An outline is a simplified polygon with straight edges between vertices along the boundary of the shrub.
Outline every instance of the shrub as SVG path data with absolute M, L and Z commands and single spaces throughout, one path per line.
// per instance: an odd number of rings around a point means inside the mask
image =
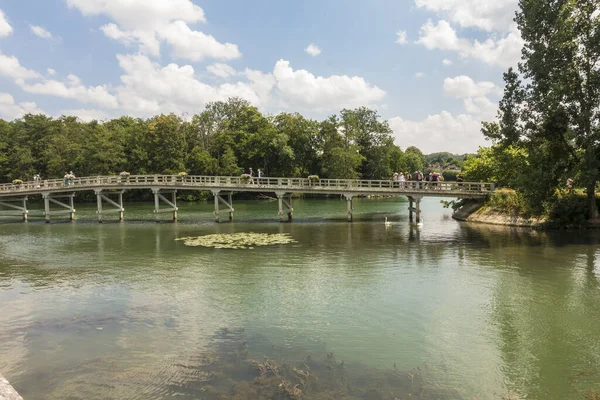
M 461 171 L 453 170 L 447 170 L 442 172 L 442 175 L 445 181 L 456 181 L 457 176 L 460 172 Z
M 511 189 L 499 189 L 492 193 L 487 202 L 487 205 L 491 208 L 498 211 L 515 215 L 519 215 L 525 217 L 529 217 L 532 213 L 530 208 L 521 194 Z

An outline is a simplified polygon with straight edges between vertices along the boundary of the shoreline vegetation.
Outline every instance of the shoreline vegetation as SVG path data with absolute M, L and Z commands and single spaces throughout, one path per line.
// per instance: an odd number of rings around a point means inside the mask
M 446 202 L 442 201 L 445 207 L 450 207 L 454 211 L 452 218 L 459 221 L 516 227 L 524 227 L 538 229 L 600 229 L 600 224 L 589 220 L 587 195 L 583 190 L 565 191 L 558 191 L 541 209 L 530 207 L 521 194 L 511 189 L 499 189 L 485 200 L 464 199 L 456 201 Z M 596 201 L 600 206 L 600 193 L 596 193 Z

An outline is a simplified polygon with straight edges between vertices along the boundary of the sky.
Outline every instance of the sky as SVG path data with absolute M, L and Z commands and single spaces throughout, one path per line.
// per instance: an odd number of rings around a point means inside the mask
M 404 148 L 414 145 L 426 153 L 441 151 L 467 153 L 489 144 L 480 132 L 481 122 L 494 120 L 503 89 L 502 73 L 519 62 L 523 42 L 513 20 L 518 0 L 305 0 L 301 1 L 233 0 L 0 0 L 0 118 L 11 120 L 28 113 L 44 113 L 51 116 L 74 115 L 83 120 L 104 120 L 125 115 L 144 117 L 171 112 L 186 118 L 203 110 L 206 103 L 236 96 L 246 99 L 265 113 L 298 112 L 310 118 L 323 119 L 344 109 L 366 106 L 377 110 L 394 131 L 395 143 Z

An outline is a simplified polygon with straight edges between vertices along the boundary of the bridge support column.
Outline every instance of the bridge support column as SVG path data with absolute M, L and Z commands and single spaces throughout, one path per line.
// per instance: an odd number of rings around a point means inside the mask
M 347 214 L 348 222 L 352 222 L 353 220 L 353 199 L 354 195 L 352 194 L 344 194 L 344 196 L 347 201 Z
M 23 221 L 28 221 L 28 213 L 27 206 L 28 196 L 23 197 L 9 198 L 3 198 L 0 202 L 0 206 L 2 206 L 11 209 L 6 211 L 0 212 L 0 216 L 4 213 L 6 215 L 22 215 Z M 11 204 L 11 202 L 18 202 L 22 203 L 22 206 Z
M 178 208 L 176 204 L 176 196 L 177 190 L 165 190 L 153 188 L 152 191 L 154 195 L 155 205 L 154 213 L 156 222 L 159 222 L 159 214 L 163 212 L 173 212 L 173 221 L 177 221 L 178 217 Z M 160 209 L 160 204 L 161 200 L 171 208 Z M 166 198 L 163 194 L 168 194 L 172 194 L 172 199 L 170 200 Z
M 232 198 L 233 192 L 228 192 L 222 193 L 218 190 L 211 190 L 214 197 L 215 205 L 215 209 L 214 213 L 216 222 L 220 222 L 220 210 L 219 205 L 221 203 L 227 207 L 228 212 L 230 221 L 233 220 L 234 209 L 232 205 Z M 227 200 L 222 196 L 227 195 Z
M 420 223 L 421 221 L 421 213 L 420 204 L 422 198 L 423 198 L 422 194 L 417 196 L 408 196 L 409 202 L 410 202 L 409 211 L 409 218 L 410 222 L 413 222 L 413 211 L 416 215 L 416 223 Z M 413 207 L 413 203 L 416 203 L 416 207 Z
M 287 214 L 288 220 L 291 221 L 293 217 L 292 194 L 280 191 L 275 193 L 278 199 L 278 213 L 280 220 L 280 222 L 284 222 L 284 215 Z
M 62 193 L 57 193 L 53 194 L 48 192 L 43 192 L 42 196 L 44 200 L 44 215 L 46 223 L 49 223 L 51 215 L 64 214 L 68 214 L 71 221 L 75 220 L 75 216 L 74 199 L 75 193 L 66 194 Z M 62 207 L 67 210 L 51 211 L 50 203 L 53 203 Z M 68 198 L 70 203 L 66 204 L 58 200 L 58 198 Z
M 105 192 L 105 194 L 101 193 L 104 191 L 101 189 L 95 189 L 94 191 L 97 197 L 97 206 L 98 222 L 103 223 L 103 214 L 110 213 L 119 213 L 119 221 L 123 221 L 124 217 L 123 196 L 124 190 L 117 192 Z M 108 203 L 116 207 L 115 209 L 103 210 L 103 200 Z M 107 196 L 110 194 L 118 194 L 118 202 L 114 201 Z

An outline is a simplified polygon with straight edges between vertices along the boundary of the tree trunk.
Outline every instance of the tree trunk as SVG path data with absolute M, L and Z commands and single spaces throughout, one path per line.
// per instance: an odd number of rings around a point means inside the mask
M 587 188 L 587 193 L 589 204 L 589 221 L 594 222 L 600 222 L 600 216 L 596 200 L 595 191 L 596 182 L 594 182 L 589 184 Z

